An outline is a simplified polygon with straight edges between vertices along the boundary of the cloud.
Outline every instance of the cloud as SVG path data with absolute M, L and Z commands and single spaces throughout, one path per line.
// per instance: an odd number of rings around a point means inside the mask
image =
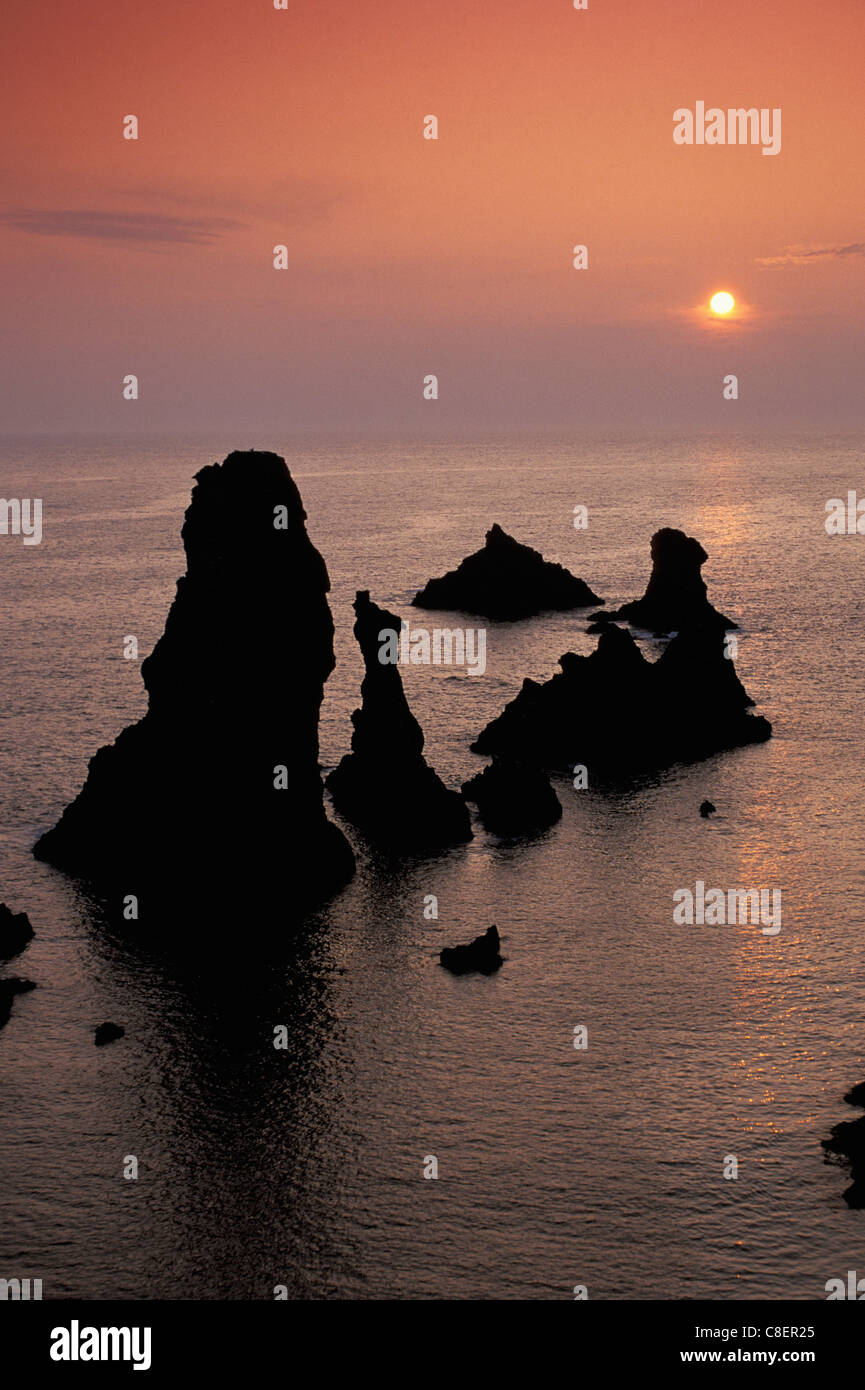
M 764 268 L 774 268 L 788 266 L 805 265 L 816 260 L 841 260 L 849 258 L 865 257 L 865 243 L 854 243 L 839 247 L 817 248 L 792 247 L 784 255 L 757 259 L 756 264 Z
M 258 220 L 301 226 L 328 222 L 349 199 L 358 197 L 358 186 L 288 174 L 259 179 L 220 176 L 210 179 L 206 185 L 195 186 L 188 178 L 174 183 L 164 182 L 148 188 L 138 184 L 103 186 L 93 193 L 95 202 L 116 196 L 132 205 L 145 199 L 152 206 L 164 206 L 200 216 L 242 217 L 245 221 Z
M 89 209 L 51 209 L 36 211 L 21 210 L 0 214 L 0 223 L 30 234 L 116 242 L 206 244 L 242 224 L 233 219 L 221 217 L 197 218 L 138 212 L 106 212 Z

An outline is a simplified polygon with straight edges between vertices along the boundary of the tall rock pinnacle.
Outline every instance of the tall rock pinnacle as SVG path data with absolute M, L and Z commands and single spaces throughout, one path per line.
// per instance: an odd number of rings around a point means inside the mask
M 602 621 L 622 620 L 649 631 L 672 632 L 695 626 L 713 626 L 723 630 L 736 628 L 737 624 L 717 611 L 707 598 L 707 586 L 700 573 L 709 556 L 697 540 L 676 529 L 664 528 L 654 534 L 651 541 L 652 571 L 643 597 L 625 604 L 616 611 L 598 614 Z
M 472 839 L 469 812 L 459 794 L 447 788 L 423 758 L 424 734 L 407 701 L 396 664 L 382 664 L 379 658 L 382 631 L 400 631 L 400 619 L 372 602 L 366 590 L 356 594 L 354 632 L 364 657 L 365 673 L 361 688 L 363 706 L 353 713 L 352 750 L 328 776 L 327 783 L 337 809 L 378 846 L 394 852 L 426 852 Z
M 36 856 L 91 882 L 101 891 L 139 897 L 142 920 L 151 905 L 190 901 L 202 905 L 255 898 L 289 917 L 323 900 L 351 877 L 355 858 L 342 832 L 326 819 L 318 760 L 318 721 L 324 683 L 334 666 L 333 623 L 327 600 L 329 581 L 325 563 L 307 535 L 302 501 L 284 460 L 274 453 L 235 452 L 198 473 L 182 531 L 187 560 L 162 636 L 141 669 L 149 697 L 148 713 L 92 758 L 84 788 L 35 847 Z

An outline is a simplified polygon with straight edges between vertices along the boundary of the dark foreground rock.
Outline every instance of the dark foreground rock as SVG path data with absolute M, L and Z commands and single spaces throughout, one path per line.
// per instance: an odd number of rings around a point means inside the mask
M 664 528 L 653 534 L 651 545 L 652 572 L 643 598 L 625 604 L 616 611 L 591 616 L 601 622 L 621 620 L 648 631 L 662 633 L 679 632 L 688 627 L 699 626 L 716 626 L 723 630 L 736 628 L 737 624 L 717 611 L 709 601 L 701 570 L 709 556 L 697 540 L 676 529 Z
M 716 812 L 716 806 L 708 800 L 704 800 L 701 804 L 699 809 L 699 813 L 702 818 L 707 818 Z
M 15 914 L 4 904 L 0 904 L 0 959 L 8 960 L 19 954 L 35 935 L 26 912 Z
M 414 606 L 445 611 L 455 610 L 480 614 L 491 619 L 517 619 L 530 617 L 544 611 L 572 609 L 602 602 L 585 583 L 559 564 L 545 561 L 539 552 L 518 542 L 495 523 L 486 535 L 483 548 L 464 559 L 457 568 L 441 577 L 431 579 L 412 601 Z
M 400 619 L 372 602 L 366 590 L 356 593 L 354 633 L 364 657 L 365 673 L 361 686 L 362 706 L 352 713 L 352 750 L 325 779 L 337 810 L 379 847 L 396 852 L 427 852 L 472 839 L 469 812 L 458 793 L 448 790 L 423 757 L 424 735 L 407 702 L 397 664 L 379 661 L 382 631 L 400 631 Z
M 477 806 L 480 819 L 486 829 L 497 835 L 510 836 L 529 834 L 549 827 L 562 817 L 562 806 L 547 776 L 539 769 L 495 759 L 492 764 L 462 785 L 462 796 Z
M 846 1164 L 853 1180 L 851 1186 L 846 1189 L 843 1195 L 848 1206 L 854 1209 L 865 1209 L 865 1115 L 852 1120 L 840 1123 L 831 1130 L 829 1138 L 820 1142 L 828 1154 L 839 1158 Z M 860 1083 L 844 1096 L 845 1101 L 852 1106 L 865 1107 L 865 1083 Z
M 353 873 L 354 857 L 341 830 L 326 819 L 318 760 L 318 721 L 324 683 L 334 666 L 333 625 L 327 599 L 329 580 L 324 562 L 307 535 L 301 498 L 283 459 L 271 452 L 238 452 L 198 472 L 182 531 L 187 563 L 161 637 L 141 668 L 150 703 L 145 716 L 92 758 L 84 789 L 34 848 L 36 856 L 94 884 L 100 892 L 138 896 L 140 925 L 190 905 L 205 927 L 226 914 L 233 929 L 270 903 L 279 925 L 334 893 Z
M 442 949 L 439 957 L 441 965 L 453 973 L 459 975 L 474 972 L 492 975 L 504 962 L 500 954 L 500 939 L 497 927 L 494 925 L 489 927 L 485 933 L 468 944 Z
M 846 1162 L 853 1180 L 843 1195 L 848 1206 L 855 1209 L 865 1208 L 865 1116 L 849 1121 L 845 1121 L 833 1128 L 829 1138 L 821 1141 L 823 1148 L 829 1153 L 840 1157 Z
M 95 1031 L 94 1042 L 96 1046 L 103 1046 L 125 1036 L 125 1028 L 110 1021 L 106 1021 L 97 1026 Z
M 19 977 L 0 978 L 0 1029 L 9 1021 L 14 998 L 19 994 L 29 992 L 36 988 L 35 983 Z
M 586 657 L 567 652 L 558 662 L 562 670 L 545 683 L 526 679 L 519 693 L 483 731 L 472 747 L 477 752 L 522 761 L 541 768 L 563 770 L 578 764 L 611 774 L 662 767 L 678 761 L 695 761 L 725 749 L 763 741 L 771 736 L 771 723 L 746 711 L 753 704 L 738 679 L 732 661 L 725 657 L 723 630 L 715 625 L 677 634 L 656 662 L 647 661 L 629 632 L 612 625 L 601 634 L 596 650 Z

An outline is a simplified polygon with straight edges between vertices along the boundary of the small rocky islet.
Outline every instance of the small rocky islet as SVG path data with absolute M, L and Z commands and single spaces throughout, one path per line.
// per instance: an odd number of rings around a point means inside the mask
M 486 534 L 483 547 L 461 561 L 457 568 L 440 577 L 431 579 L 412 599 L 413 606 L 426 609 L 470 612 L 494 620 L 513 620 L 529 618 L 546 611 L 566 611 L 603 602 L 586 583 L 558 563 L 546 561 L 538 551 L 516 540 L 495 523 Z
M 440 964 L 456 976 L 471 973 L 494 974 L 504 962 L 500 952 L 500 936 L 496 926 L 492 925 L 482 934 L 469 943 L 441 949 L 439 956 Z
M 97 1046 L 104 1046 L 125 1036 L 125 1028 L 111 1021 L 105 1021 L 96 1027 L 94 1035 L 94 1044 Z

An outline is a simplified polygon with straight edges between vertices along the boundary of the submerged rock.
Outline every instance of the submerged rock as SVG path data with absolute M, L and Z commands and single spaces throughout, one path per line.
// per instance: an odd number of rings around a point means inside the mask
M 494 758 L 493 763 L 462 785 L 463 798 L 477 806 L 480 819 L 487 830 L 502 836 L 523 835 L 547 828 L 562 817 L 562 806 L 547 776 L 539 769 Z
M 34 933 L 27 914 L 23 912 L 15 914 L 4 904 L 0 904 L 0 959 L 8 960 L 19 954 L 33 937 Z
M 125 1028 L 110 1021 L 106 1021 L 97 1026 L 95 1033 L 94 1042 L 96 1046 L 102 1046 L 119 1039 L 125 1036 Z
M 651 541 L 652 570 L 645 593 L 641 599 L 627 603 L 614 612 L 591 616 L 600 622 L 618 619 L 654 633 L 678 632 L 690 626 L 717 626 L 723 630 L 736 628 L 737 624 L 717 611 L 708 600 L 706 585 L 700 570 L 709 557 L 698 541 L 678 529 L 664 528 L 654 534 Z
M 732 661 L 725 657 L 723 629 L 716 625 L 677 634 L 656 662 L 646 660 L 630 633 L 612 624 L 601 633 L 596 650 L 586 657 L 567 652 L 559 659 L 560 671 L 544 684 L 526 679 L 519 694 L 489 723 L 472 746 L 475 752 L 506 757 L 549 769 L 564 769 L 579 764 L 612 774 L 666 766 L 675 761 L 694 761 L 725 749 L 766 740 L 771 736 L 771 723 L 746 711 L 753 704 L 738 679 Z
M 700 804 L 699 813 L 701 817 L 706 818 L 715 813 L 717 808 L 709 800 L 705 800 Z
M 429 851 L 472 839 L 469 812 L 459 794 L 447 788 L 423 757 L 424 735 L 407 702 L 397 664 L 380 662 L 380 632 L 400 630 L 400 619 L 372 602 L 366 590 L 356 593 L 354 631 L 363 655 L 366 671 L 361 685 L 362 707 L 353 712 L 351 750 L 325 780 L 338 811 L 378 846 L 398 852 Z
M 576 577 L 560 564 L 544 560 L 539 552 L 515 540 L 495 523 L 486 534 L 484 547 L 464 559 L 457 568 L 441 577 L 431 579 L 412 601 L 414 606 L 445 611 L 456 610 L 479 614 L 492 619 L 517 619 L 530 617 L 547 610 L 568 610 L 602 602 L 582 579 Z
M 19 994 L 29 992 L 36 988 L 35 983 L 19 977 L 0 978 L 0 1029 L 9 1021 L 14 998 Z
M 440 953 L 440 964 L 454 974 L 463 974 L 473 972 L 488 974 L 494 973 L 503 963 L 500 953 L 500 938 L 497 928 L 494 924 L 482 935 L 474 939 L 471 943 L 450 948 L 443 948 Z
M 865 1208 L 865 1115 L 852 1120 L 841 1122 L 832 1129 L 829 1138 L 821 1141 L 821 1145 L 828 1154 L 839 1157 L 848 1166 L 853 1182 L 845 1191 L 843 1195 L 848 1206 L 855 1209 Z M 860 1083 L 844 1096 L 845 1101 L 852 1106 L 865 1107 L 865 1083 Z
M 270 902 L 282 921 L 325 899 L 349 879 L 355 866 L 352 851 L 341 830 L 326 819 L 318 760 L 318 721 L 324 683 L 335 665 L 327 567 L 307 535 L 302 500 L 283 459 L 272 452 L 235 452 L 198 473 L 182 531 L 187 563 L 161 637 L 141 668 L 150 703 L 145 716 L 92 758 L 84 788 L 35 847 L 34 855 L 94 884 L 100 890 L 139 896 L 141 921 L 192 904 L 197 914 L 249 913 Z

